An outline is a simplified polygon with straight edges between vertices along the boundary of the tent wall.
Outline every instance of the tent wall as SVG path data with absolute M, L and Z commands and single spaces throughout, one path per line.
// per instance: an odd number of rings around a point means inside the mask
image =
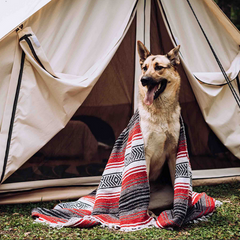
M 1 181 L 3 182 L 61 129 L 65 126 L 76 110 L 83 102 L 102 73 L 116 51 L 131 23 L 135 7 L 135 0 L 129 1 L 115 1 L 113 7 L 110 1 L 93 1 L 52 1 L 23 23 L 24 29 L 18 32 L 18 37 L 16 31 L 9 35 L 14 43 L 14 47 L 9 49 L 10 55 L 15 57 L 9 85 L 5 84 L 8 94 L 4 100 L 3 113 L 0 136 L 0 159 Z M 39 64 L 25 38 L 21 40 L 27 33 L 30 43 L 43 65 Z M 5 55 L 1 55 L 1 63 L 6 64 Z M 121 14 L 115 16 L 116 11 L 120 10 Z M 23 57 L 22 50 L 27 58 Z M 24 67 L 21 73 L 20 66 Z M 19 47 L 19 39 L 21 39 Z
M 13 32 L 14 32 L 17 27 L 49 2 L 51 1 L 49 0 L 25 0 L 17 1 L 19 0 L 15 0 L 6 2 L 1 1 L 0 4 L 0 27 L 1 25 L 0 32 L 0 41 L 8 36 Z
M 215 15 L 218 20 L 226 30 L 232 37 L 237 44 L 240 45 L 239 31 L 233 24 L 229 19 L 221 10 L 214 1 L 208 0 L 204 0 L 205 4 L 207 5 L 209 10 Z
M 80 179 L 92 175 L 94 171 L 89 169 L 89 164 L 95 169 L 94 174 L 100 176 L 108 158 L 111 150 L 103 150 L 98 144 L 95 138 L 86 124 L 78 120 L 83 116 L 90 116 L 99 118 L 109 125 L 112 129 L 116 139 L 127 124 L 133 113 L 133 91 L 135 44 L 136 19 L 134 19 L 127 33 L 111 61 L 86 99 L 76 112 L 65 128 L 61 131 L 22 166 L 6 180 L 3 184 L 5 186 L 15 182 L 22 182 L 22 189 L 25 185 L 24 182 L 35 181 L 31 183 L 35 186 L 37 180 L 45 179 L 42 183 L 42 187 L 49 185 L 46 180 L 68 178 L 74 178 L 77 185 L 85 184 L 85 180 Z M 57 181 L 60 186 L 65 179 Z M 101 162 L 103 158 L 106 162 Z M 85 172 L 83 168 L 88 168 Z M 81 178 L 76 181 L 77 177 Z M 106 135 L 108 133 L 101 133 Z

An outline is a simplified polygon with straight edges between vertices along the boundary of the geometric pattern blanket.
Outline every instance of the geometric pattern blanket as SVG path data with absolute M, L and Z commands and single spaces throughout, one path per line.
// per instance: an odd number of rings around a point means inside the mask
M 173 208 L 162 212 L 156 220 L 147 214 L 148 207 L 150 199 L 150 188 L 147 176 L 144 149 L 144 144 L 139 122 L 139 113 L 136 111 L 125 130 L 124 130 L 116 141 L 109 159 L 104 171 L 99 185 L 97 189 L 89 195 L 85 196 L 74 202 L 60 203 L 54 209 L 50 210 L 42 208 L 36 208 L 32 210 L 32 216 L 36 221 L 48 224 L 53 227 L 90 227 L 98 224 L 119 229 L 123 231 L 132 231 L 153 226 L 160 228 L 168 228 L 179 227 L 189 222 L 207 215 L 213 212 L 218 202 L 204 193 L 197 193 L 192 191 L 192 175 L 187 148 L 184 126 L 182 119 L 180 118 L 181 127 L 176 160 L 176 164 Z

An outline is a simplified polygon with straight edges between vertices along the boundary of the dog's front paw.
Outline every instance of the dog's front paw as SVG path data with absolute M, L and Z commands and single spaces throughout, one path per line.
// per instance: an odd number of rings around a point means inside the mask
M 148 216 L 152 217 L 156 220 L 157 220 L 157 216 L 150 210 L 147 210 L 147 212 Z

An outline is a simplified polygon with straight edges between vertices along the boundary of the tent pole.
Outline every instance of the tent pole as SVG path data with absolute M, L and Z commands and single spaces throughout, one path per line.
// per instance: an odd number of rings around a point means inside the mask
M 137 13 L 136 34 L 136 40 L 139 40 L 144 43 L 144 44 L 150 51 L 150 31 L 151 11 L 151 0 L 139 0 L 137 7 Z M 135 45 L 135 70 L 134 91 L 134 112 L 135 112 L 138 106 L 138 83 L 141 72 L 139 61 L 139 58 L 137 50 L 137 45 Z

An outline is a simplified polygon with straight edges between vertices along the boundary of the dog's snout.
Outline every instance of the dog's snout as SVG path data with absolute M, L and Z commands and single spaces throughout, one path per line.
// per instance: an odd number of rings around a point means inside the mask
M 153 80 L 152 78 L 147 76 L 143 76 L 141 79 L 141 82 L 143 86 L 145 86 L 150 84 L 154 81 Z

